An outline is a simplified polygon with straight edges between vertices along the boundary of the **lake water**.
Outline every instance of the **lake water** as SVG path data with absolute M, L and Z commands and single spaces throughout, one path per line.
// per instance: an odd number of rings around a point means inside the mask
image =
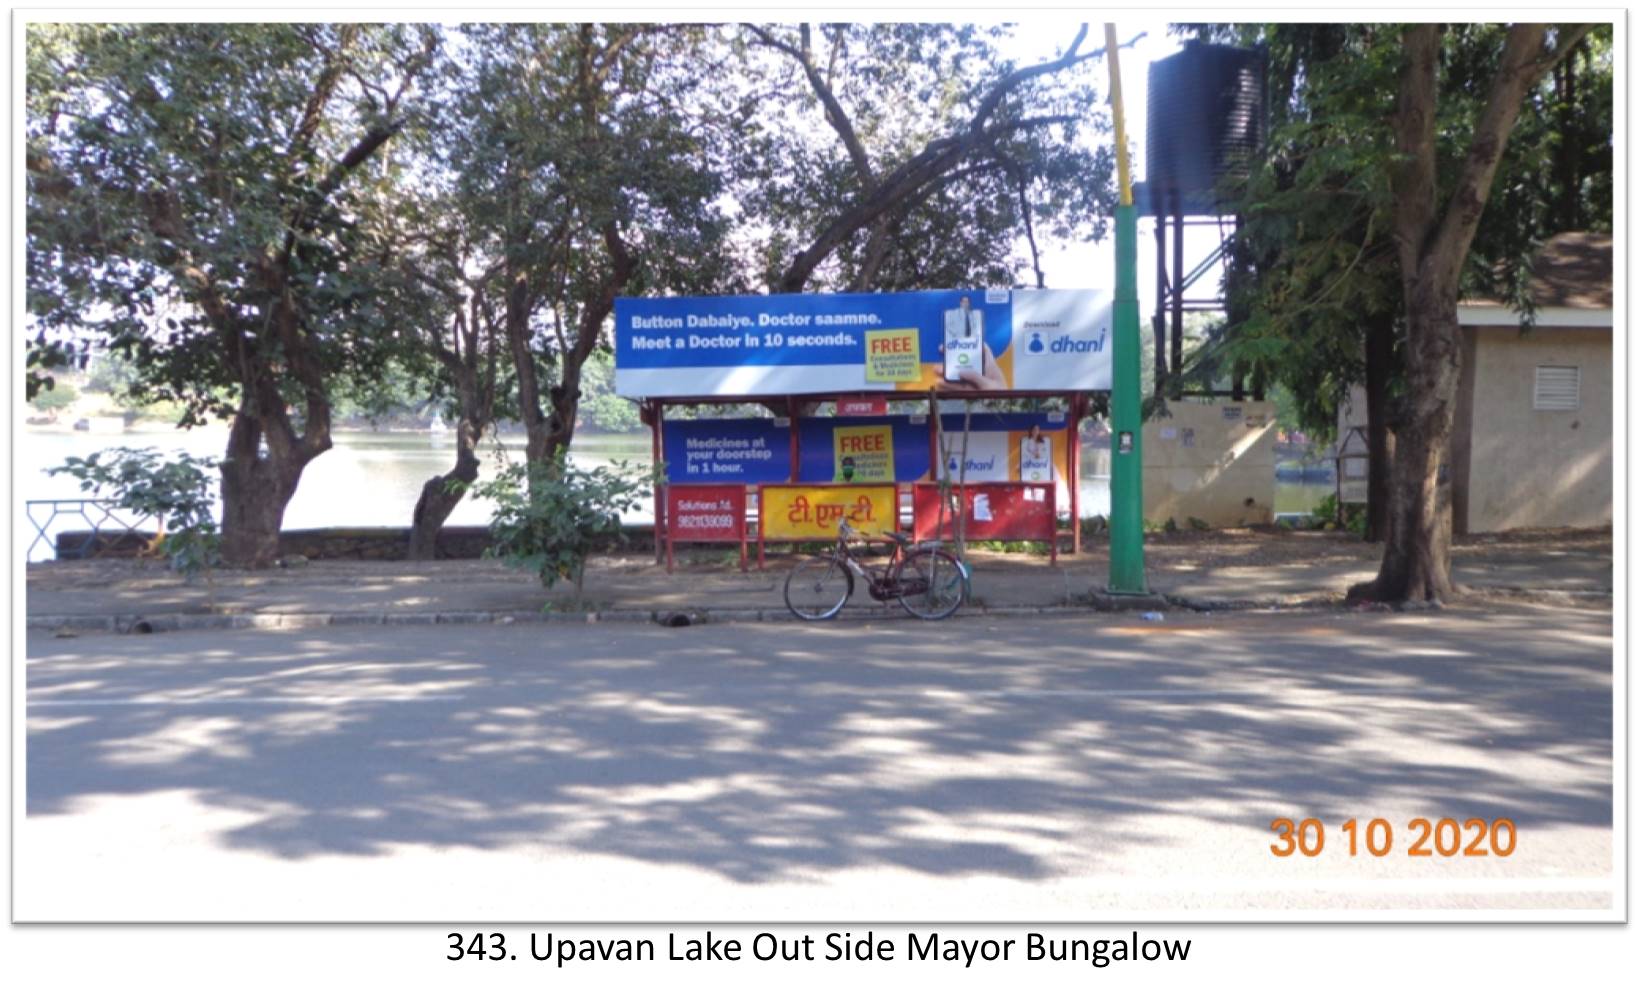
M 334 447 L 310 463 L 285 514 L 284 528 L 407 526 L 426 479 L 450 471 L 454 462 L 454 437 L 451 433 L 334 431 Z M 107 447 L 153 447 L 168 454 L 180 449 L 192 455 L 219 459 L 226 449 L 226 427 L 209 427 L 186 432 L 169 429 L 101 433 L 30 429 L 22 434 L 14 469 L 15 495 L 24 500 L 83 497 L 74 478 L 46 473 L 70 456 L 84 457 Z M 648 436 L 577 437 L 570 460 L 589 466 L 621 459 L 646 468 L 651 461 Z M 457 505 L 447 523 L 451 525 L 487 525 L 492 513 L 492 504 L 470 496 Z M 481 451 L 480 481 L 492 478 L 499 463 L 493 440 L 487 440 Z M 521 434 L 499 440 L 512 460 L 523 459 L 525 440 Z M 628 519 L 634 522 L 652 522 L 651 499 Z M 78 519 L 62 523 L 60 529 L 86 528 Z M 41 543 L 30 559 L 49 556 Z M 31 528 L 24 545 L 35 538 Z
M 407 526 L 426 479 L 450 470 L 454 459 L 454 438 L 450 433 L 335 431 L 333 448 L 309 464 L 284 519 L 284 528 Z M 63 429 L 30 427 L 21 434 L 14 469 L 15 493 L 20 501 L 82 497 L 77 481 L 65 475 L 51 476 L 46 472 L 71 456 L 85 457 L 106 447 L 153 447 L 167 454 L 179 449 L 199 457 L 220 458 L 226 447 L 226 427 L 210 427 L 187 431 L 135 428 L 125 432 L 80 432 Z M 592 466 L 621 460 L 645 468 L 652 462 L 648 435 L 598 435 L 581 433 L 576 436 L 569 456 L 575 463 Z M 1108 450 L 1083 449 L 1082 515 L 1108 514 Z M 458 504 L 447 523 L 451 525 L 486 525 L 491 518 L 493 504 L 470 497 Z M 492 438 L 482 447 L 480 480 L 491 479 L 499 462 Z M 521 434 L 499 439 L 510 459 L 522 460 L 525 440 Z M 648 499 L 625 519 L 633 524 L 653 523 L 652 499 Z M 57 521 L 49 531 L 86 528 L 77 517 Z M 42 542 L 33 549 L 31 559 L 47 559 L 50 550 Z M 32 526 L 26 536 L 19 534 L 26 549 L 36 537 Z
M 283 521 L 286 528 L 407 526 L 425 480 L 452 468 L 455 442 L 450 433 L 336 431 L 333 448 L 309 464 Z M 74 478 L 46 474 L 70 456 L 84 457 L 103 448 L 152 446 L 166 453 L 179 449 L 201 457 L 220 458 L 226 446 L 226 427 L 210 427 L 183 432 L 167 428 L 109 432 L 78 432 L 55 428 L 28 427 L 19 437 L 19 451 L 13 465 L 17 500 L 83 497 Z M 650 442 L 647 434 L 601 435 L 578 433 L 570 452 L 571 461 L 592 466 L 619 460 L 646 468 L 650 462 Z M 1109 452 L 1106 448 L 1082 447 L 1081 515 L 1109 514 Z M 1333 489 L 1331 485 L 1276 482 L 1275 511 L 1306 513 Z M 485 525 L 493 512 L 491 504 L 470 497 L 458 504 L 447 523 L 454 525 Z M 481 452 L 480 480 L 491 479 L 499 462 L 492 440 L 487 440 Z M 521 434 L 499 440 L 511 459 L 522 460 L 525 440 Z M 653 522 L 652 501 L 645 498 L 643 505 L 625 518 L 636 525 Z M 63 520 L 52 530 L 84 528 L 84 522 Z M 39 543 L 30 559 L 48 558 L 50 549 Z M 26 549 L 34 541 L 34 530 L 18 534 Z

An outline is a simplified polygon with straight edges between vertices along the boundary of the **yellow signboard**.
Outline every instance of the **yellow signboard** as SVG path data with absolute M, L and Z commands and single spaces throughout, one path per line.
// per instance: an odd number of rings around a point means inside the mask
M 891 482 L 895 481 L 892 430 L 890 425 L 871 426 L 839 426 L 833 429 L 833 449 L 835 461 L 835 480 L 846 483 Z
M 922 374 L 921 367 L 919 330 L 914 328 L 871 330 L 865 331 L 866 349 L 866 381 L 892 383 L 913 382 L 919 380 Z
M 765 540 L 824 540 L 836 538 L 843 518 L 861 532 L 877 534 L 898 528 L 897 488 L 893 485 L 852 487 L 840 485 L 781 485 L 763 487 L 760 513 L 762 536 Z

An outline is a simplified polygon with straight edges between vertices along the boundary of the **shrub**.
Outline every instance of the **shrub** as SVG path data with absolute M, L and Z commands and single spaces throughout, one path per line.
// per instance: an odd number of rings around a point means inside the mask
M 28 402 L 38 410 L 47 412 L 58 411 L 68 408 L 80 397 L 80 392 L 70 383 L 60 382 L 37 392 Z
M 96 497 L 144 516 L 154 516 L 160 525 L 159 548 L 172 567 L 190 579 L 215 564 L 220 539 L 214 517 L 214 489 L 217 479 L 215 460 L 195 457 L 179 450 L 170 460 L 151 447 L 137 448 L 115 447 L 96 452 L 85 458 L 71 457 L 62 465 L 48 469 L 51 475 L 64 473 L 79 479 L 81 491 L 93 491 Z
M 1342 506 L 1343 513 L 1339 515 L 1339 505 L 1335 494 L 1327 494 L 1313 509 L 1313 518 L 1318 524 L 1332 523 L 1337 524 L 1356 536 L 1363 536 L 1366 530 L 1366 510 L 1364 506 L 1353 504 Z
M 534 572 L 548 590 L 561 579 L 574 582 L 577 603 L 583 591 L 583 571 L 590 552 L 620 534 L 620 515 L 637 507 L 643 494 L 653 486 L 653 476 L 624 462 L 590 468 L 573 465 L 561 451 L 551 462 L 506 465 L 495 479 L 472 488 L 474 494 L 495 502 L 496 508 L 491 524 L 492 543 L 485 555 Z

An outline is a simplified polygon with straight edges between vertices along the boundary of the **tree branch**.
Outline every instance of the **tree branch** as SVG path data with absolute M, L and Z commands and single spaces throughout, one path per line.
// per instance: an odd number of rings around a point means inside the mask
M 335 49 L 323 49 L 325 56 L 324 66 L 304 107 L 293 135 L 287 155 L 287 162 L 294 170 L 305 155 L 311 152 L 312 144 L 323 118 L 324 109 L 333 95 L 337 84 L 346 67 L 345 55 L 358 35 L 358 26 L 353 24 L 341 25 L 339 44 Z
M 1103 53 L 1103 49 L 1094 50 L 1081 55 L 1076 54 L 1088 31 L 1088 24 L 1082 23 L 1065 54 L 1057 59 L 1013 71 L 996 84 L 986 96 L 973 116 L 968 131 L 979 130 L 1004 97 L 1030 79 L 1064 70 Z
M 1028 117 L 992 126 L 988 123 L 1006 97 L 1031 79 L 1065 70 L 1105 52 L 1101 49 L 1083 53 L 1079 50 L 1088 33 L 1087 25 L 1081 24 L 1067 51 L 1057 59 L 1012 71 L 990 88 L 967 124 L 952 135 L 927 142 L 919 152 L 873 183 L 866 183 L 862 194 L 813 240 L 780 275 L 773 289 L 785 292 L 799 292 L 816 269 L 841 243 L 862 228 L 873 226 L 884 213 L 893 210 L 902 199 L 914 193 L 919 187 L 956 168 L 964 158 L 1006 136 L 1023 130 L 1079 120 L 1071 114 Z M 759 27 L 746 26 L 766 44 L 792 56 L 802 64 L 817 88 L 824 85 L 805 50 L 796 49 Z M 856 169 L 865 156 L 861 145 L 854 156 Z
M 1020 169 L 1015 173 L 1014 177 L 1028 244 L 1032 255 L 1032 265 L 1036 278 L 1036 288 L 1045 288 L 1045 274 L 1041 267 L 1041 256 L 1036 237 L 1032 213 L 1028 196 L 1028 180 Z
M 746 25 L 748 29 L 760 39 L 763 45 L 781 51 L 795 60 L 804 73 L 812 89 L 824 108 L 827 121 L 841 140 L 864 187 L 868 189 L 875 181 L 869 159 L 846 113 L 825 78 L 812 61 L 810 27 L 805 23 L 800 26 L 801 46 L 797 48 L 779 39 L 770 32 L 757 25 Z
M 1468 146 L 1468 152 L 1431 246 L 1430 261 L 1448 268 L 1448 278 L 1454 282 L 1465 259 L 1485 207 L 1509 137 L 1519 115 L 1526 95 L 1558 64 L 1591 29 L 1591 24 L 1566 27 L 1550 50 L 1546 45 L 1546 24 L 1513 24 L 1509 29 L 1497 73 Z

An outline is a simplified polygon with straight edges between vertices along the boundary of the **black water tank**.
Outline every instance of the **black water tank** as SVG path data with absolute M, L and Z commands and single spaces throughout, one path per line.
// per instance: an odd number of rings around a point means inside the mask
M 1146 180 L 1156 198 L 1213 203 L 1218 182 L 1226 176 L 1246 176 L 1247 164 L 1266 138 L 1266 59 L 1264 51 L 1190 41 L 1180 53 L 1149 65 L 1148 88 Z

